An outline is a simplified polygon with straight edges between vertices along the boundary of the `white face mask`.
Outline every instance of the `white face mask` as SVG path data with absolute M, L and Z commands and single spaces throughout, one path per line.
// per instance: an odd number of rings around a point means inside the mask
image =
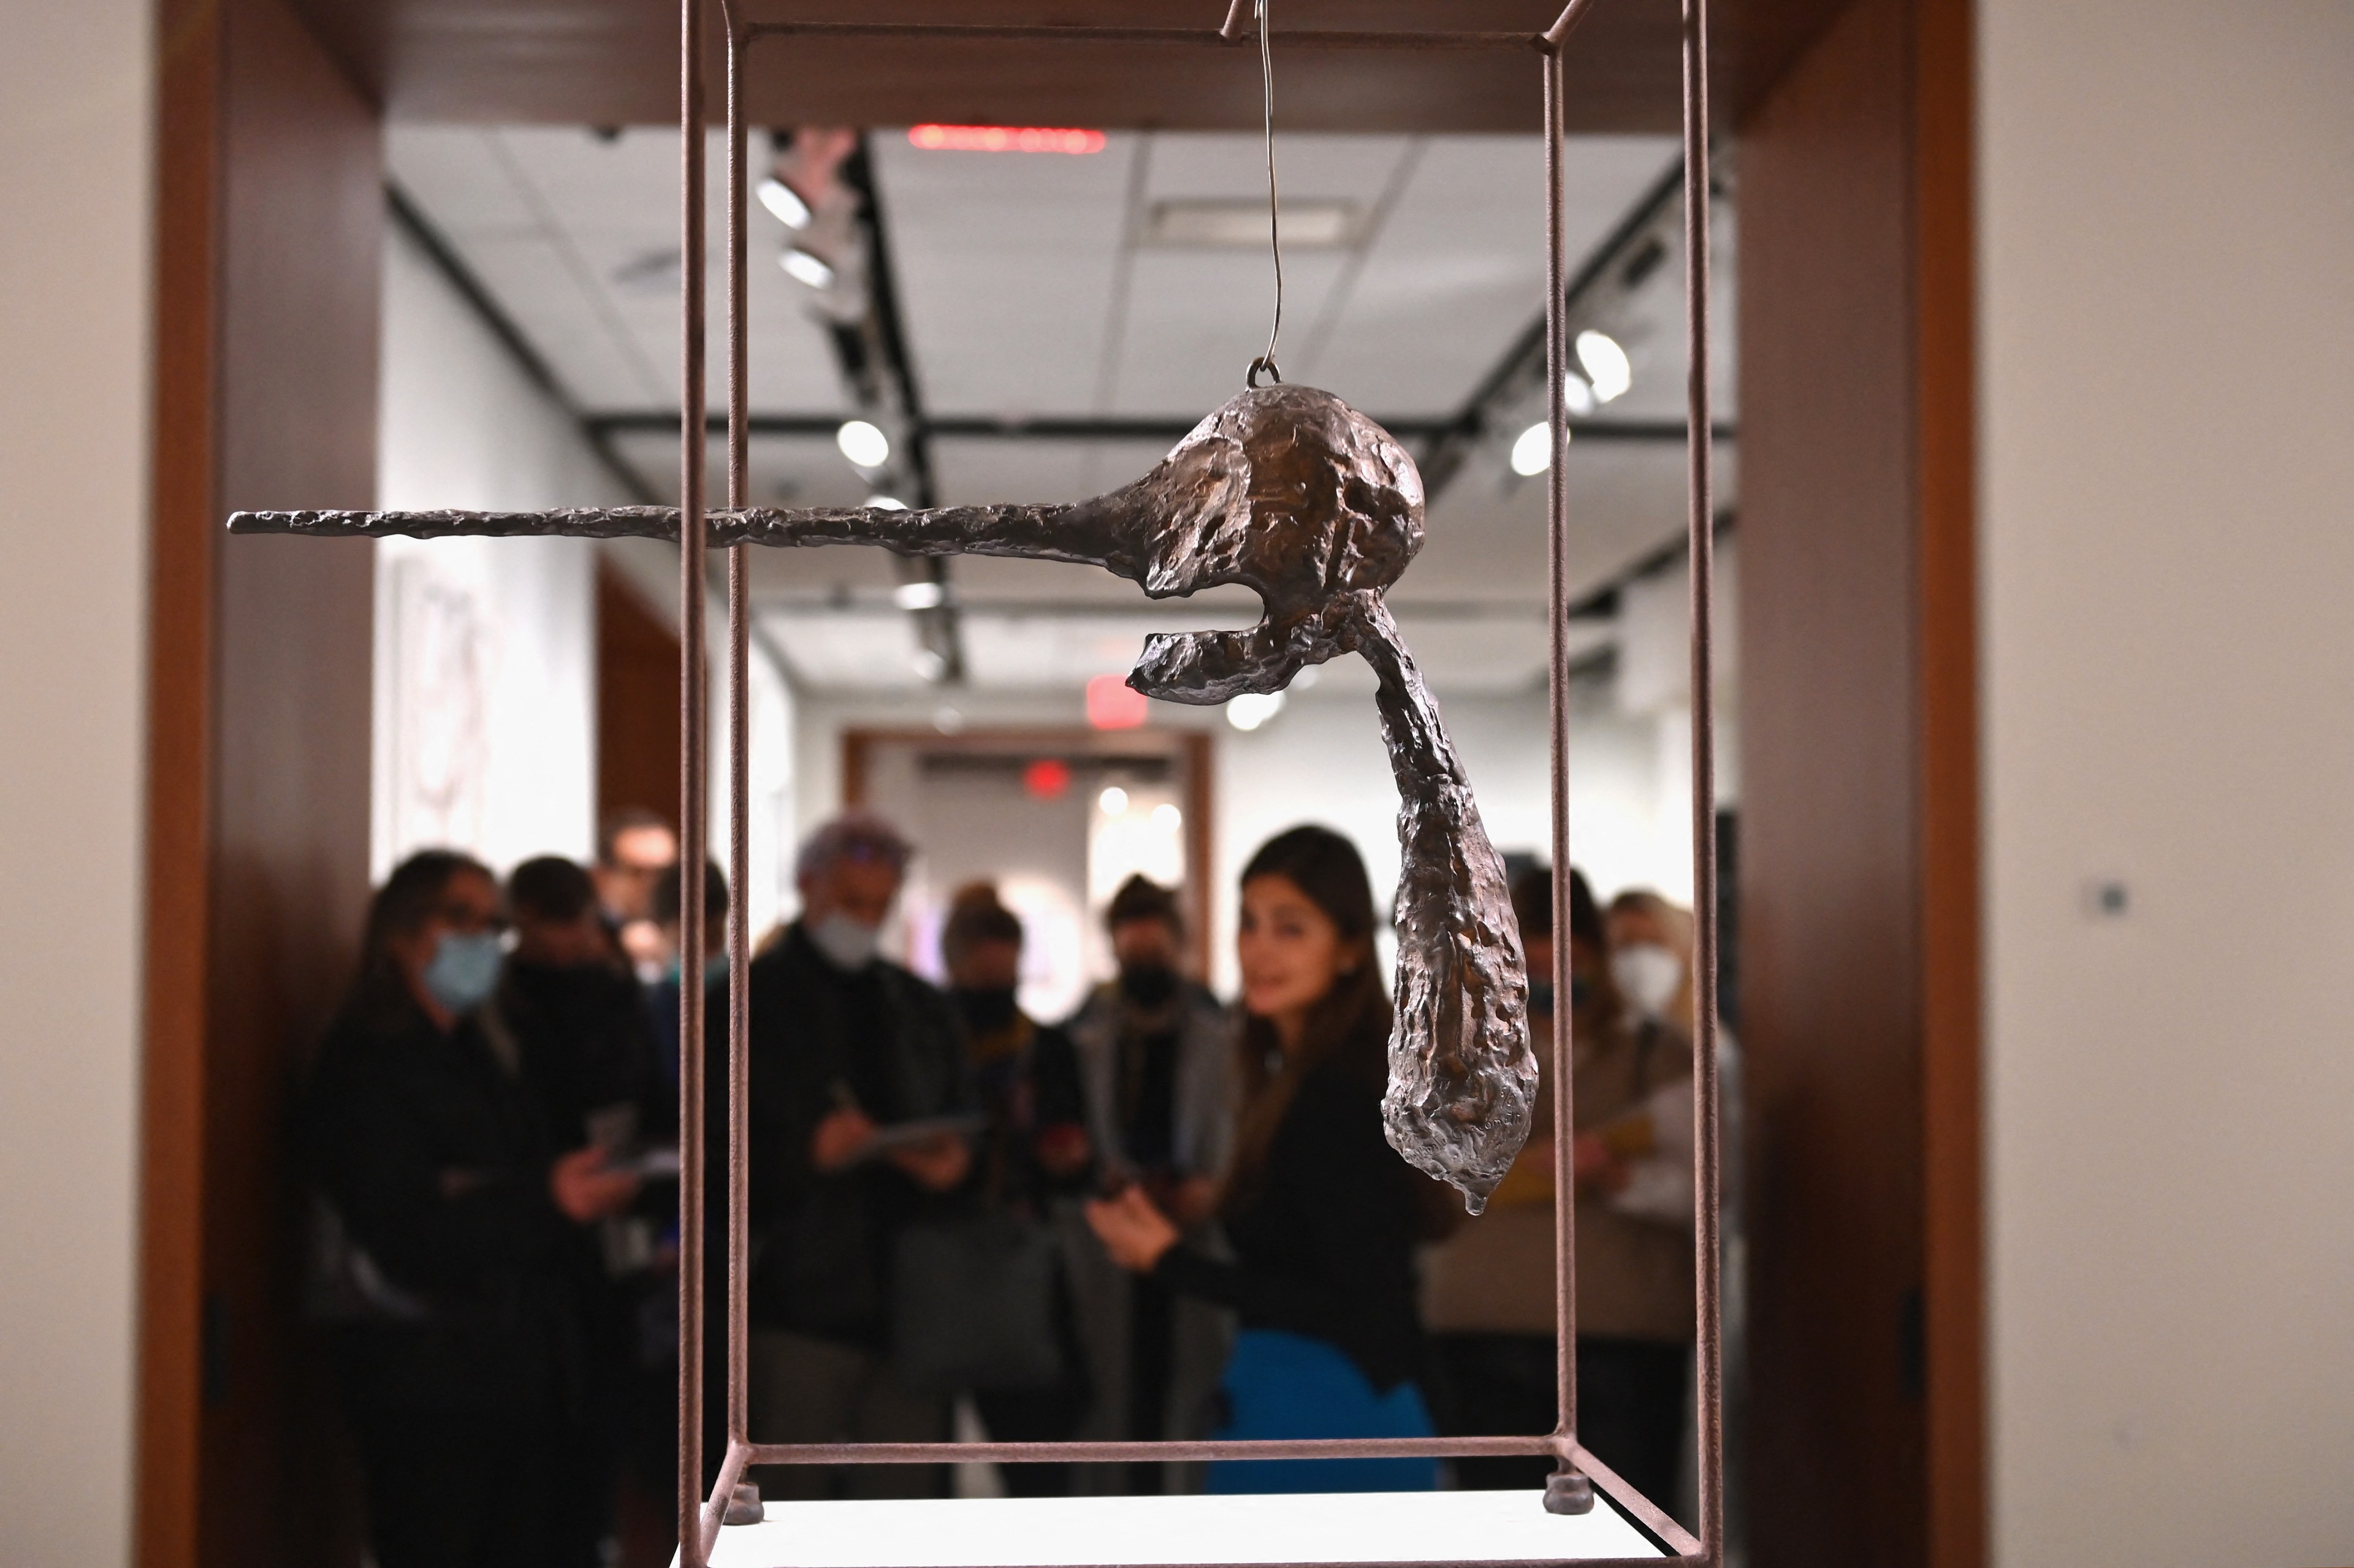
M 1612 981 L 1633 1010 L 1648 1019 L 1663 1019 L 1683 980 L 1683 963 L 1670 949 L 1655 943 L 1630 943 L 1614 949 L 1609 957 Z
M 806 926 L 808 936 L 822 955 L 837 968 L 848 971 L 861 970 L 875 959 L 879 942 L 879 927 L 861 924 L 838 909 Z

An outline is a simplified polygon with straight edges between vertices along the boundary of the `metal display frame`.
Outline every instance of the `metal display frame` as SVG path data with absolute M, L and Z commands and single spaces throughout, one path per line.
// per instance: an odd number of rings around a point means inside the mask
M 706 993 L 683 986 L 680 1000 L 680 1380 L 675 1533 L 680 1568 L 705 1568 L 748 1466 L 972 1461 L 1021 1463 L 1548 1455 L 1556 1462 L 1543 1506 L 1560 1514 L 1593 1508 L 1596 1489 L 1672 1553 L 1664 1562 L 1722 1568 L 1724 1553 L 1715 814 L 1707 0 L 1680 0 L 1687 336 L 1687 538 L 1690 552 L 1698 1532 L 1687 1531 L 1576 1440 L 1575 1191 L 1570 1010 L 1555 1009 L 1553 1086 L 1557 1425 L 1549 1435 L 1377 1439 L 811 1444 L 755 1443 L 749 1432 L 747 135 L 741 90 L 750 49 L 765 38 L 830 37 L 1232 48 L 1249 35 L 1253 0 L 1234 0 L 1218 28 L 942 25 L 744 19 L 739 0 L 715 0 L 726 33 L 726 512 L 713 515 L 707 498 L 707 13 L 714 0 L 681 0 L 682 311 L 680 546 L 681 950 L 704 951 L 705 866 L 709 853 L 708 556 L 716 535 L 726 539 L 728 974 L 724 1447 L 713 1489 L 704 1489 L 707 1267 Z M 1595 0 L 1573 0 L 1544 32 L 1301 30 L 1283 35 L 1288 46 L 1317 49 L 1530 49 L 1539 58 L 1546 154 L 1545 335 L 1551 461 L 1547 466 L 1551 834 L 1553 873 L 1553 989 L 1557 999 L 1572 996 L 1567 736 L 1570 681 L 1563 49 Z M 667 534 L 668 514 L 658 507 L 540 514 L 238 514 L 232 532 L 512 535 Z
M 1591 1509 L 1595 1486 L 1676 1554 L 1663 1561 L 1720 1568 L 1724 1555 L 1714 810 L 1713 639 L 1708 194 L 1711 189 L 1706 0 L 1681 0 L 1691 709 L 1698 1534 L 1688 1531 L 1576 1442 L 1575 1187 L 1571 1138 L 1555 1136 L 1557 1427 L 1552 1435 L 1315 1440 L 762 1444 L 749 1435 L 748 1131 L 748 563 L 744 543 L 727 545 L 728 1070 L 726 1451 L 714 1487 L 704 1490 L 705 998 L 697 987 L 682 992 L 679 1467 L 676 1475 L 680 1568 L 706 1568 L 733 1498 L 748 1466 L 775 1464 L 1023 1462 L 1553 1456 L 1558 1466 L 1545 1505 L 1556 1512 Z M 681 909 L 683 951 L 703 950 L 703 883 L 707 853 L 707 530 L 705 0 L 682 0 Z M 1545 143 L 1549 669 L 1554 931 L 1569 931 L 1566 337 L 1562 50 L 1595 0 L 1572 0 L 1549 29 L 1533 36 L 1519 32 L 1299 30 L 1284 40 L 1299 48 L 1524 49 L 1540 58 Z M 1219 29 L 744 21 L 735 0 L 716 0 L 726 31 L 727 500 L 731 511 L 748 506 L 747 132 L 742 111 L 744 71 L 751 48 L 766 38 L 903 38 L 1230 47 L 1246 37 L 1253 0 L 1233 0 Z M 1555 1128 L 1572 1128 L 1571 1015 L 1556 1010 L 1553 1075 Z M 1569 943 L 1553 942 L 1554 993 L 1571 994 Z

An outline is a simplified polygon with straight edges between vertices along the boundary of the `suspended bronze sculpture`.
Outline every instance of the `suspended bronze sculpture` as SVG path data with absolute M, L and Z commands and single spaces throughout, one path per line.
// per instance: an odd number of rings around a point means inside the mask
M 1239 43 L 1254 0 L 1234 0 L 1221 29 L 749 20 L 719 0 L 727 26 L 729 509 L 705 510 L 705 0 L 681 0 L 682 507 L 535 513 L 250 513 L 231 519 L 235 531 L 327 535 L 633 535 L 676 539 L 681 546 L 682 948 L 702 951 L 708 773 L 705 570 L 711 546 L 727 548 L 729 952 L 726 1446 L 710 1488 L 704 1468 L 705 1101 L 703 1051 L 681 1053 L 679 1563 L 705 1568 L 723 1523 L 758 1517 L 746 1467 L 773 1464 L 1095 1461 L 1550 1454 L 1558 1466 L 1543 1495 L 1548 1512 L 1587 1511 L 1597 1487 L 1681 1564 L 1721 1568 L 1724 1556 L 1715 988 L 1711 450 L 1709 407 L 1707 0 L 1681 0 L 1691 618 L 1694 962 L 1698 1530 L 1688 1531 L 1577 1441 L 1571 1140 L 1554 1139 L 1559 1424 L 1545 1436 L 1051 1443 L 773 1444 L 754 1441 L 748 1424 L 744 996 L 749 962 L 747 669 L 750 607 L 744 544 L 877 543 L 914 553 L 1014 554 L 1103 565 L 1162 597 L 1220 582 L 1257 588 L 1267 615 L 1250 630 L 1153 638 L 1130 681 L 1150 694 L 1198 703 L 1279 688 L 1302 666 L 1353 649 L 1373 663 L 1401 800 L 1399 1019 L 1384 1112 L 1392 1142 L 1415 1164 L 1459 1186 L 1475 1211 L 1525 1139 L 1533 1070 L 1523 1037 L 1525 982 L 1499 865 L 1442 726 L 1381 598 L 1421 543 L 1421 487 L 1410 459 L 1376 426 L 1324 392 L 1256 384 L 1273 366 L 1273 333 L 1245 394 L 1204 420 L 1150 475 L 1120 492 L 1071 507 L 777 512 L 748 508 L 742 65 L 755 41 L 787 36 L 1125 41 L 1146 47 Z M 1541 56 L 1545 140 L 1552 763 L 1555 927 L 1567 927 L 1567 499 L 1559 460 L 1566 440 L 1562 48 L 1595 0 L 1572 0 L 1546 33 L 1308 30 L 1297 37 L 1330 48 L 1528 48 Z M 703 1040 L 704 992 L 681 992 L 681 1039 Z M 1271 80 L 1264 0 L 1257 0 L 1261 73 L 1268 96 L 1272 207 Z M 1552 1082 L 1556 1126 L 1574 1127 L 1569 1073 Z M 1570 993 L 1568 944 L 1554 944 L 1556 994 Z M 1567 1009 L 1555 1015 L 1554 1060 L 1568 1059 Z
M 1091 564 L 1137 582 L 1154 599 L 1236 583 L 1258 591 L 1267 617 L 1248 630 L 1153 635 L 1128 683 L 1150 696 L 1194 705 L 1283 689 L 1301 668 L 1354 650 L 1378 675 L 1380 715 L 1401 800 L 1396 1010 L 1385 1118 L 1389 1139 L 1410 1162 L 1461 1189 L 1476 1213 L 1526 1139 L 1537 1073 L 1525 1036 L 1525 975 L 1501 870 L 1442 721 L 1382 599 L 1423 544 L 1423 493 L 1413 461 L 1384 430 L 1327 392 L 1282 385 L 1246 391 L 1205 419 L 1144 478 L 1112 493 L 1070 505 L 760 510 L 711 514 L 712 544 L 873 545 L 912 555 L 988 555 Z M 236 532 L 421 536 L 543 534 L 679 536 L 674 508 L 543 513 L 240 513 L 229 524 Z

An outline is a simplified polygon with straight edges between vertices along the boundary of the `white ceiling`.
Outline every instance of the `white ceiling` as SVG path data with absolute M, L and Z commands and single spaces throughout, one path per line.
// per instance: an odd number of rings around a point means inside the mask
M 1272 285 L 1263 249 L 1159 248 L 1138 242 L 1157 203 L 1263 199 L 1263 148 L 1255 135 L 1113 132 L 1095 155 L 931 152 L 880 130 L 869 139 L 915 376 L 931 416 L 1195 418 L 1232 396 L 1265 341 Z M 1436 420 L 1454 417 L 1537 316 L 1543 295 L 1541 146 L 1532 137 L 1278 136 L 1278 164 L 1286 200 L 1347 203 L 1357 216 L 1350 246 L 1287 249 L 1281 361 L 1288 379 L 1325 387 L 1379 418 Z M 677 400 L 677 150 L 674 132 L 399 126 L 389 136 L 390 174 L 542 356 L 576 408 L 588 414 L 669 413 Z M 1480 450 L 1431 504 L 1426 548 L 1391 596 L 1410 641 L 1439 690 L 1513 690 L 1539 680 L 1544 657 L 1543 481 L 1513 478 L 1503 455 L 1527 408 Z M 1178 605 L 1147 606 L 1132 586 L 1091 569 L 976 558 L 953 564 L 970 676 L 979 686 L 1054 686 L 1125 668 L 1147 630 L 1246 623 L 1255 607 L 1238 589 Z M 916 685 L 909 628 L 886 600 L 894 573 L 881 551 L 760 551 L 755 581 L 766 629 L 801 680 L 818 689 Z M 1567 461 L 1575 592 L 1605 584 L 1681 534 L 1684 475 L 1680 441 L 1575 440 Z M 832 418 L 850 408 L 805 291 L 774 265 L 787 232 L 756 205 L 750 210 L 749 386 L 754 413 Z M 943 503 L 1073 500 L 1127 482 L 1159 460 L 1163 441 L 956 438 L 932 440 L 935 485 Z M 1636 381 L 1606 418 L 1680 421 L 1684 350 L 1680 256 L 1670 255 L 1635 290 L 1601 289 L 1576 323 L 1607 330 L 1628 349 Z M 1567 153 L 1567 254 L 1575 268 L 1671 169 L 1671 139 L 1575 138 Z M 751 449 L 755 502 L 853 505 L 866 490 L 826 437 L 760 436 Z M 657 492 L 675 491 L 676 437 L 653 429 L 618 437 L 620 453 Z M 1732 419 L 1731 225 L 1719 218 L 1717 388 L 1723 419 Z M 710 281 L 715 317 L 725 298 L 716 190 Z M 714 353 L 710 397 L 724 408 L 724 364 Z M 1730 448 L 1722 448 L 1722 504 L 1734 495 Z

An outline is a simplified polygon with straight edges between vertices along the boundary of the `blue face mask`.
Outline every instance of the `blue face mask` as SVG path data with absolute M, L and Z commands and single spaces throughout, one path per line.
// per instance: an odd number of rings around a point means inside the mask
M 467 1013 L 489 999 L 496 986 L 504 956 L 500 940 L 494 933 L 462 934 L 449 931 L 442 934 L 423 975 L 424 987 L 436 1001 L 452 1013 Z

